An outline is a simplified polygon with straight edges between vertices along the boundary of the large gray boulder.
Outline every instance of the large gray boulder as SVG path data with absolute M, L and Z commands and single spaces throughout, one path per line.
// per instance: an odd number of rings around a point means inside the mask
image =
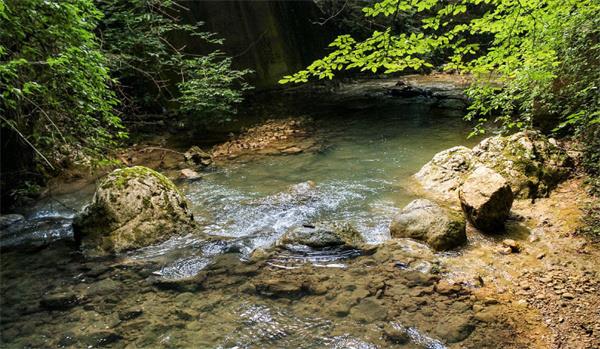
M 75 239 L 80 242 L 84 250 L 91 254 L 102 254 L 120 252 L 143 247 L 163 241 L 176 234 L 189 231 L 194 228 L 194 219 L 188 208 L 186 199 L 172 182 L 164 176 L 148 168 L 137 166 L 113 171 L 101 180 L 95 193 L 92 203 L 76 216 L 73 224 Z
M 348 247 L 357 247 L 364 242 L 362 236 L 354 227 L 349 224 L 322 223 L 314 225 L 306 225 L 294 228 L 285 233 L 277 242 L 278 245 L 302 245 L 314 248 L 320 248 L 344 245 Z
M 393 238 L 410 238 L 426 242 L 432 248 L 439 251 L 452 249 L 466 242 L 465 221 L 464 217 L 459 213 L 443 208 L 428 200 L 424 199 L 417 199 L 408 204 L 398 215 L 394 217 L 390 227 L 390 233 Z
M 476 168 L 482 165 L 494 170 L 507 180 L 516 198 L 533 198 L 544 197 L 563 180 L 568 176 L 573 164 L 572 159 L 550 139 L 537 132 L 529 131 L 524 131 L 508 136 L 497 136 L 486 138 L 472 149 L 461 146 L 450 148 L 437 154 L 413 176 L 422 190 L 419 194 L 425 195 L 437 201 L 441 201 L 451 205 L 458 205 L 458 189 L 467 176 Z
M 504 177 L 509 183 L 515 196 L 519 198 L 532 198 L 545 197 L 563 180 L 567 177 L 573 165 L 572 159 L 567 155 L 565 151 L 558 147 L 555 142 L 538 132 L 530 131 L 523 131 L 506 137 L 498 136 L 486 138 L 473 148 L 473 155 L 478 162 L 494 170 Z
M 473 157 L 471 149 L 463 146 L 457 146 L 445 150 L 438 153 L 413 176 L 427 195 L 431 196 L 438 200 L 453 203 L 457 203 L 457 192 L 463 179 L 473 167 Z
M 505 178 L 496 172 L 484 166 L 479 166 L 474 170 L 464 182 L 459 190 L 459 199 L 465 215 L 473 225 L 481 230 L 488 232 L 494 232 L 503 230 L 504 225 L 504 221 L 508 218 L 513 201 L 513 193 L 510 186 Z

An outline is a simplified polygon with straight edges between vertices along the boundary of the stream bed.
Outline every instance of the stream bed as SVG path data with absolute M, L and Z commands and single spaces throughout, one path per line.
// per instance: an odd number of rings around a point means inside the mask
M 470 146 L 476 141 L 466 139 L 469 129 L 455 109 L 443 109 L 421 98 L 373 103 L 369 108 L 318 106 L 293 111 L 295 115 L 310 115 L 314 120 L 319 150 L 292 155 L 255 157 L 250 161 L 233 161 L 203 174 L 202 180 L 177 182 L 189 200 L 196 220 L 201 224 L 204 234 L 229 237 L 223 241 L 208 241 L 200 236 L 188 235 L 115 257 L 91 259 L 81 256 L 71 242 L 70 222 L 74 213 L 92 199 L 93 185 L 73 193 L 46 199 L 23 211 L 29 226 L 26 234 L 16 235 L 3 231 L 0 343 L 5 348 L 95 347 L 160 348 L 401 348 L 499 347 L 503 340 L 511 340 L 512 329 L 501 322 L 477 326 L 473 318 L 473 297 L 462 287 L 436 292 L 444 270 L 438 257 L 423 245 L 410 241 L 389 243 L 389 224 L 393 215 L 414 198 L 410 177 L 437 152 L 459 144 Z M 385 246 L 375 252 L 365 253 L 350 250 L 294 251 L 253 259 L 252 251 L 269 248 L 288 228 L 325 221 L 353 224 L 368 243 Z

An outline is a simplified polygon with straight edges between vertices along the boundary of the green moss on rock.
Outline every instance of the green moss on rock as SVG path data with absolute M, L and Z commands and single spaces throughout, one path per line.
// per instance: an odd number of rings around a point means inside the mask
M 74 228 L 76 240 L 80 242 L 86 251 L 92 251 L 96 254 L 119 252 L 142 247 L 163 241 L 180 232 L 186 232 L 194 228 L 193 216 L 189 211 L 186 199 L 178 189 L 168 178 L 153 170 L 140 166 L 118 169 L 109 174 L 101 180 L 96 192 L 92 203 L 83 210 L 74 220 Z
M 560 182 L 568 177 L 573 165 L 572 159 L 550 139 L 537 132 L 527 131 L 517 133 L 510 136 L 498 136 L 486 138 L 471 150 L 465 147 L 456 147 L 445 150 L 435 155 L 414 177 L 423 190 L 423 194 L 437 200 L 452 204 L 458 204 L 458 190 L 461 184 L 477 166 L 483 165 L 497 172 L 507 180 L 515 197 L 520 198 L 534 198 L 547 196 Z

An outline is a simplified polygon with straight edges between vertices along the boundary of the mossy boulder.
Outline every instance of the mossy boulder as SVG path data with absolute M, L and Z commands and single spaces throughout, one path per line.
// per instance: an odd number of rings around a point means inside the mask
M 514 195 L 519 198 L 532 198 L 545 197 L 563 180 L 567 177 L 573 165 L 572 159 L 550 139 L 538 132 L 530 131 L 523 131 L 507 137 L 497 136 L 484 139 L 473 150 L 473 155 L 479 162 L 502 175 L 509 183 Z
M 476 168 L 483 165 L 495 171 L 507 180 L 516 198 L 535 198 L 547 196 L 562 180 L 566 179 L 573 165 L 572 159 L 550 139 L 538 132 L 530 131 L 524 131 L 508 136 L 497 136 L 486 138 L 472 149 L 461 146 L 450 148 L 437 154 L 413 176 L 425 195 L 437 201 L 441 201 L 453 205 L 459 205 L 458 190 L 462 183 Z
M 175 235 L 192 230 L 195 226 L 193 216 L 189 210 L 186 199 L 173 183 L 163 175 L 146 167 L 137 166 L 129 168 L 119 169 L 109 174 L 100 181 L 91 204 L 75 217 L 73 225 L 75 238 L 86 252 L 93 254 L 117 253 L 150 245 L 163 241 Z
M 410 238 L 425 242 L 434 249 L 439 251 L 452 249 L 465 243 L 467 240 L 465 228 L 465 218 L 459 213 L 443 208 L 428 200 L 422 199 L 417 199 L 408 204 L 399 214 L 394 217 L 390 226 L 390 235 L 394 238 Z

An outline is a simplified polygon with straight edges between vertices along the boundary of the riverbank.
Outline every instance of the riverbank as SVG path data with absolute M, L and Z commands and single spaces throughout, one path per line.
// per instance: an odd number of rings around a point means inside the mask
M 588 200 L 583 194 L 580 177 L 563 182 L 549 197 L 535 202 L 517 201 L 513 212 L 518 222 L 531 229 L 531 235 L 519 235 L 514 232 L 492 238 L 470 229 L 468 246 L 453 253 L 434 254 L 423 245 L 402 240 L 386 242 L 363 255 L 349 259 L 338 259 L 336 252 L 329 256 L 296 254 L 283 251 L 254 254 L 249 262 L 241 262 L 236 254 L 224 253 L 192 278 L 164 280 L 152 271 L 162 267 L 160 260 L 125 255 L 115 259 L 87 259 L 73 253 L 73 246 L 61 243 L 37 250 L 2 252 L 2 342 L 8 347 L 78 346 L 83 345 L 117 347 L 154 345 L 159 339 L 163 346 L 196 347 L 232 346 L 243 343 L 252 347 L 279 346 L 301 346 L 308 341 L 324 345 L 433 348 L 591 348 L 597 345 L 599 271 L 597 267 L 598 246 L 572 234 L 579 224 L 580 206 Z M 512 237 L 520 247 L 520 253 L 500 254 L 501 239 Z M 214 250 L 219 245 L 200 246 L 195 248 Z M 580 193 L 576 205 L 569 199 Z

